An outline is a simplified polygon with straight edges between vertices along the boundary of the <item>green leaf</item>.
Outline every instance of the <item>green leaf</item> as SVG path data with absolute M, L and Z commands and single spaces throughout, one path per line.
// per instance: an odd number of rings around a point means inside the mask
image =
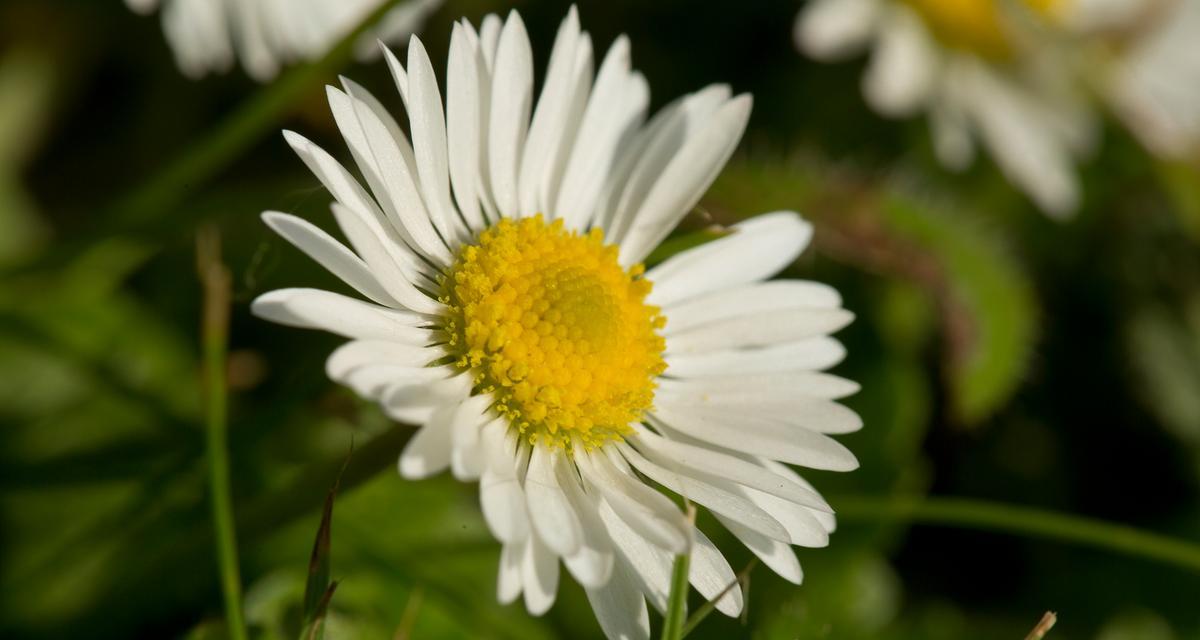
M 331 526 L 333 509 L 336 493 L 353 451 L 353 442 L 350 451 L 346 457 L 341 470 L 327 494 L 322 511 L 322 515 L 310 557 L 305 590 L 303 614 L 306 624 L 312 624 L 325 615 L 325 609 L 336 583 L 330 583 L 331 565 Z
M 997 238 L 994 230 L 988 230 L 962 211 L 948 211 L 903 193 L 891 192 L 885 198 L 881 211 L 896 236 L 914 244 L 938 264 L 932 285 L 941 301 L 946 364 L 952 375 L 950 381 L 954 410 L 961 423 L 972 424 L 987 418 L 1010 398 L 1023 378 L 1036 334 L 1037 309 L 1032 286 L 1023 271 Z
M 321 593 L 315 605 L 312 619 L 308 621 L 301 636 L 301 640 L 323 640 L 325 623 L 327 615 L 328 605 L 338 585 L 335 580 Z
M 334 493 L 331 489 L 328 495 L 322 512 L 322 516 L 310 558 L 304 598 L 304 620 L 310 623 L 316 619 L 319 614 L 323 614 L 322 605 L 330 586 L 330 572 L 331 523 Z

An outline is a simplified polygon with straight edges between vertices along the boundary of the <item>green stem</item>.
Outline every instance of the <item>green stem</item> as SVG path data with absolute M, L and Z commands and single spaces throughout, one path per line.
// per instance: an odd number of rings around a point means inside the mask
M 1156 561 L 1200 573 L 1200 545 L 1191 543 L 1117 523 L 1030 508 L 962 498 L 876 497 L 859 495 L 834 496 L 829 501 L 836 508 L 839 519 L 844 521 L 875 522 L 883 520 L 913 522 L 975 529 L 1056 540 Z
M 233 640 L 246 640 L 247 636 L 241 606 L 241 589 L 231 490 L 227 435 L 227 406 L 226 363 L 230 298 L 230 274 L 221 262 L 218 235 L 211 229 L 204 229 L 197 239 L 198 268 L 204 292 L 202 328 L 207 455 L 212 513 L 219 571 L 229 634 Z
M 676 556 L 673 567 L 669 600 L 664 616 L 662 632 L 661 636 L 662 640 L 681 640 L 683 636 L 683 630 L 687 616 L 687 600 L 689 592 L 689 575 L 690 553 L 684 553 Z

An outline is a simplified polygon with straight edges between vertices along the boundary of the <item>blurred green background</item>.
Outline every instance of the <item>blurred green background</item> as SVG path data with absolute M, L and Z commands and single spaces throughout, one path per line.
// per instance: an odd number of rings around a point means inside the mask
M 136 16 L 117 0 L 0 0 L 0 638 L 219 638 L 222 616 L 207 499 L 194 238 L 198 223 L 217 226 L 232 275 L 230 451 L 247 614 L 256 638 L 296 638 L 308 558 L 326 492 L 355 442 L 332 521 L 334 595 L 327 638 L 505 638 L 601 637 L 581 588 L 564 577 L 556 606 L 540 620 L 494 601 L 498 549 L 481 521 L 476 487 L 444 477 L 417 483 L 401 481 L 393 463 L 409 432 L 325 377 L 323 362 L 338 338 L 271 325 L 250 317 L 246 303 L 261 291 L 284 286 L 345 287 L 268 231 L 256 214 L 265 209 L 291 211 L 332 229 L 328 197 L 276 133 L 295 128 L 345 159 L 321 86 L 337 79 L 324 69 L 301 89 L 200 181 L 179 180 L 155 192 L 151 178 L 204 143 L 246 102 L 265 91 L 238 71 L 192 83 L 177 72 L 156 19 Z M 923 121 L 883 121 L 866 108 L 858 91 L 862 62 L 814 64 L 793 51 L 790 28 L 800 2 L 581 2 L 581 19 L 600 49 L 627 32 L 656 106 L 713 81 L 755 94 L 755 110 L 740 152 L 684 227 L 693 229 L 779 208 L 796 208 L 817 224 L 815 247 L 790 272 L 835 284 L 859 319 L 840 335 L 850 356 L 835 372 L 860 382 L 864 390 L 848 402 L 866 420 L 864 431 L 841 438 L 863 462 L 856 473 L 806 473 L 843 516 L 829 549 L 798 550 L 807 578 L 796 588 L 760 567 L 752 574 L 746 623 L 712 616 L 691 637 L 1021 639 L 1048 608 L 1061 616 L 1049 638 L 1147 639 L 1200 638 L 1200 570 L 1005 532 L 905 521 L 878 507 L 897 497 L 964 496 L 1105 519 L 1195 542 L 1200 536 L 1200 183 L 1196 166 L 1168 166 L 1150 157 L 1118 127 L 1108 127 L 1101 150 L 1081 168 L 1087 197 L 1078 218 L 1061 224 L 1045 219 L 984 160 L 963 176 L 945 173 L 934 161 Z M 421 32 L 436 67 L 443 68 L 452 19 L 506 10 L 500 3 L 449 0 Z M 567 4 L 520 1 L 540 71 Z M 400 105 L 384 64 L 338 67 L 399 111 Z M 713 536 L 738 571 L 751 555 L 727 535 Z

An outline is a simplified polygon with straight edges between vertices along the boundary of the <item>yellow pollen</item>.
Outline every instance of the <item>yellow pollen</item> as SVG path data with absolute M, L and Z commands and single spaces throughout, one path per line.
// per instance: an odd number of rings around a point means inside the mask
M 617 247 L 603 243 L 603 232 L 596 228 L 586 234 L 564 230 L 560 219 L 547 224 L 540 215 L 516 220 L 505 219 L 481 233 L 477 244 L 462 247 L 442 282 L 442 299 L 448 309 L 446 320 L 447 345 L 457 367 L 472 370 L 477 391 L 492 393 L 498 410 L 531 442 L 564 447 L 576 437 L 590 448 L 629 434 L 629 425 L 651 408 L 657 377 L 666 367 L 663 359 L 664 341 L 658 331 L 666 324 L 657 307 L 644 303 L 652 284 L 644 278 L 641 264 L 625 271 L 617 261 Z
M 1049 23 L 1060 14 L 1069 0 L 899 0 L 912 8 L 920 15 L 933 35 L 946 46 L 972 52 L 989 59 L 1002 60 L 1010 58 L 1012 54 L 1012 43 L 1009 30 L 1012 26 L 1010 18 L 1014 17 L 1004 5 L 1008 2 L 1014 2 L 1012 9 L 1025 10 L 1032 17 Z

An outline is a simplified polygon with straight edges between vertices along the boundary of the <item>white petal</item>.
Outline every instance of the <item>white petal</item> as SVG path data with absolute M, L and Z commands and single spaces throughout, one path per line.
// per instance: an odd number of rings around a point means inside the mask
M 500 35 L 492 81 L 488 147 L 491 184 L 497 207 L 502 215 L 518 217 L 527 213 L 520 210 L 517 176 L 529 121 L 532 98 L 533 72 L 530 44 L 523 22 L 514 10 L 509 16 Z
M 549 610 L 555 600 L 559 576 L 559 567 L 557 558 L 534 534 L 526 539 L 526 549 L 522 564 L 522 578 L 526 608 L 531 615 L 539 616 Z
M 408 48 L 409 98 L 408 109 L 416 161 L 424 199 L 435 227 L 443 239 L 452 246 L 468 239 L 467 231 L 451 200 L 450 192 L 445 119 L 440 92 L 432 65 L 423 45 L 418 37 L 412 36 Z
M 823 470 L 849 471 L 858 467 L 857 459 L 847 448 L 826 435 L 769 420 L 701 410 L 686 406 L 661 403 L 654 415 L 670 428 L 688 435 L 732 450 Z
M 448 148 L 454 150 L 449 155 L 449 172 L 456 202 L 468 225 L 474 230 L 482 230 L 485 225 L 478 197 L 481 156 L 483 107 L 481 102 L 480 77 L 476 61 L 477 54 L 464 27 L 456 22 L 452 32 L 447 73 L 447 97 L 446 116 Z
M 809 482 L 799 475 L 796 471 L 785 465 L 772 460 L 762 459 L 758 460 L 766 468 L 788 479 L 808 487 L 815 492 L 817 490 Z M 809 511 L 820 523 L 827 533 L 832 533 L 836 528 L 836 519 L 834 514 L 821 511 Z
M 497 50 L 503 25 L 499 17 L 495 14 L 489 14 L 484 17 L 481 23 L 479 36 L 481 53 L 489 71 L 494 67 Z
M 648 610 L 646 602 L 632 569 L 623 559 L 614 567 L 611 578 L 601 586 L 587 589 L 588 600 L 602 629 L 609 640 L 649 640 L 650 632 Z
M 599 491 L 616 514 L 642 537 L 652 544 L 669 551 L 678 553 L 686 549 L 688 544 L 686 524 L 683 514 L 667 497 L 617 469 L 603 452 L 588 453 L 578 446 L 575 450 L 575 460 L 588 483 Z
M 674 469 L 680 466 L 688 467 L 687 475 L 705 480 L 714 475 L 729 481 L 766 492 L 792 503 L 827 511 L 832 510 L 819 494 L 802 485 L 787 480 L 753 462 L 705 448 L 663 438 L 641 427 L 632 442 L 650 459 Z
M 406 139 L 390 115 L 372 108 L 371 104 L 357 98 L 340 101 L 337 93 L 330 92 L 330 102 L 340 127 L 352 149 L 359 148 L 357 154 L 369 160 L 379 177 L 375 191 L 387 210 L 396 228 L 403 230 L 405 239 L 438 266 L 448 266 L 453 258 L 444 241 L 437 234 L 418 187 L 415 172 L 415 159 Z
M 384 56 L 387 65 L 406 109 L 408 108 L 408 100 L 409 84 L 408 75 L 403 66 L 393 52 L 384 43 L 380 42 L 379 47 Z
M 658 111 L 645 126 L 631 133 L 629 140 L 619 145 L 619 153 L 597 206 L 595 224 L 606 230 L 606 241 L 619 244 L 627 232 L 633 216 L 641 205 L 653 185 L 686 138 L 689 108 L 696 103 L 714 102 L 713 108 L 729 98 L 730 91 L 727 85 L 711 85 L 700 91 L 677 99 Z
M 418 370 L 426 367 L 429 363 L 442 357 L 439 349 L 380 340 L 354 340 L 339 347 L 330 355 L 326 362 L 326 372 L 329 377 L 336 380 L 360 367 L 378 365 L 394 365 Z
M 527 212 L 543 212 L 550 203 L 544 203 L 539 199 L 547 164 L 557 161 L 552 153 L 561 146 L 561 139 L 565 136 L 572 104 L 576 61 L 576 48 L 581 36 L 577 9 L 572 5 L 558 31 L 550 56 L 546 79 L 535 109 L 521 163 L 519 175 L 519 197 L 521 210 Z M 548 216 L 554 213 L 546 211 Z
M 874 32 L 879 14 L 879 0 L 813 0 L 797 17 L 793 34 L 796 46 L 812 57 L 829 60 L 839 59 L 860 51 Z
M 445 368 L 441 368 L 448 375 L 416 384 L 400 379 L 384 391 L 380 402 L 387 415 L 398 421 L 412 423 L 427 422 L 433 410 L 445 405 L 455 406 L 467 398 L 471 387 L 471 376 L 467 373 L 452 373 Z
M 764 280 L 774 275 L 795 260 L 808 244 L 812 234 L 812 226 L 793 212 L 775 212 L 754 217 L 733 226 L 735 233 L 673 256 L 648 272 L 646 278 L 655 284 L 646 301 L 656 305 L 665 306 L 695 296 L 735 286 Z
M 399 386 L 409 386 L 419 389 L 422 394 L 431 386 L 446 378 L 446 373 L 442 368 L 426 367 L 414 367 L 396 364 L 369 364 L 350 369 L 331 379 L 349 387 L 361 396 L 378 402 L 383 400 L 389 389 Z M 421 424 L 428 420 L 432 407 L 427 410 L 415 414 L 410 412 L 401 417 L 391 415 L 394 419 L 411 424 Z
M 262 214 L 263 221 L 277 233 L 336 276 L 367 297 L 382 305 L 393 307 L 399 305 L 379 283 L 363 261 L 356 255 L 321 229 L 304 220 L 288 214 L 269 211 Z
M 522 589 L 522 564 L 527 543 L 522 539 L 519 543 L 507 543 L 502 546 L 497 583 L 497 599 L 502 604 L 510 604 L 520 596 Z
M 706 507 L 712 512 L 724 514 L 769 537 L 787 540 L 787 532 L 776 520 L 748 500 L 716 486 L 694 470 L 662 459 L 651 460 L 622 442 L 617 446 L 623 456 L 639 471 L 651 479 L 683 497 Z
M 558 198 L 553 208 L 555 217 L 563 218 L 568 228 L 579 229 L 592 219 L 598 199 L 617 151 L 617 145 L 626 129 L 642 117 L 649 99 L 648 90 L 640 77 L 630 73 L 630 46 L 627 37 L 621 36 L 611 45 L 598 73 L 579 126 L 579 132 L 566 168 Z
M 580 479 L 573 470 L 561 475 L 560 483 L 574 511 L 579 517 L 582 528 L 582 543 L 579 551 L 574 555 L 564 558 L 564 564 L 580 584 L 586 587 L 598 587 L 603 585 L 609 580 L 613 570 L 614 560 L 612 545 L 598 516 L 599 498 L 595 492 L 589 493 L 583 489 Z
M 480 481 L 480 498 L 485 521 L 495 537 L 505 543 L 512 544 L 523 541 L 528 534 L 528 516 L 524 494 L 516 474 L 515 465 L 516 446 L 512 435 L 508 433 L 507 425 L 501 421 L 488 424 L 483 428 L 482 441 L 485 455 L 489 458 L 487 467 L 483 470 Z
M 945 166 L 953 171 L 962 171 L 968 168 L 974 159 L 974 143 L 971 136 L 970 124 L 960 105 L 944 93 L 929 109 L 929 119 L 935 152 L 939 161 Z
M 430 338 L 430 331 L 415 326 L 423 321 L 420 316 L 379 306 L 334 293 L 315 289 L 294 288 L 275 290 L 261 295 L 252 302 L 251 311 L 260 318 L 289 326 L 323 330 L 350 338 L 386 340 L 416 345 L 426 344 Z
M 570 158 L 576 143 L 584 114 L 591 95 L 594 69 L 593 51 L 591 37 L 585 32 L 580 34 L 575 49 L 575 58 L 570 83 L 566 90 L 569 100 L 561 128 L 563 132 L 558 137 L 556 144 L 550 146 L 542 174 L 538 197 L 542 210 L 549 216 L 557 215 L 552 211 L 556 206 Z
M 630 233 L 637 216 L 671 164 L 679 155 L 685 145 L 707 127 L 716 112 L 730 101 L 731 89 L 727 84 L 713 84 L 673 102 L 662 109 L 647 126 L 642 137 L 645 141 L 636 140 L 627 145 L 631 147 L 645 147 L 636 151 L 636 164 L 632 168 L 615 204 L 615 210 L 611 213 L 612 225 L 610 241 L 620 244 Z
M 863 425 L 861 418 L 849 408 L 827 399 L 809 394 L 803 386 L 794 387 L 790 395 L 770 395 L 757 390 L 739 391 L 735 389 L 718 389 L 710 394 L 703 391 L 710 386 L 701 384 L 690 388 L 690 381 L 672 385 L 660 392 L 660 404 L 671 406 L 686 406 L 695 411 L 710 411 L 716 416 L 740 416 L 791 425 L 820 433 L 839 434 L 857 432 Z M 833 378 L 838 384 L 843 381 Z
M 777 403 L 799 396 L 814 398 L 836 399 L 854 394 L 860 389 L 854 382 L 826 374 L 806 372 L 775 374 L 743 374 L 731 370 L 728 375 L 715 375 L 677 380 L 668 378 L 660 380 L 660 394 L 685 402 L 691 402 L 698 398 L 709 398 L 715 401 Z
M 563 453 L 554 451 L 547 447 L 534 445 L 529 466 L 524 482 L 528 510 L 532 522 L 541 539 L 549 549 L 559 556 L 569 556 L 578 552 L 582 541 L 582 526 L 557 477 L 565 463 Z
M 705 353 L 687 354 L 666 354 L 667 376 L 680 377 L 693 377 L 751 375 L 755 373 L 766 373 L 822 370 L 839 363 L 846 355 L 846 349 L 837 341 L 828 336 L 820 336 L 801 341 L 754 349 L 730 349 Z
M 450 465 L 451 447 L 451 436 L 450 421 L 456 408 L 456 405 L 443 405 L 434 411 L 428 423 L 416 432 L 406 445 L 399 458 L 399 472 L 404 478 L 412 480 L 426 478 L 445 470 Z
M 785 309 L 832 309 L 841 307 L 841 297 L 836 290 L 826 284 L 799 280 L 774 280 L 725 289 L 692 298 L 664 307 L 664 314 L 669 320 L 665 333 L 670 334 L 712 322 L 740 316 L 756 315 L 764 312 Z
M 398 242 L 389 239 L 382 225 L 374 218 L 336 202 L 331 205 L 331 209 L 340 226 L 376 276 L 381 285 L 403 306 L 415 312 L 426 314 L 440 314 L 443 310 L 442 305 L 434 299 L 414 286 L 412 269 L 407 269 L 401 265 L 405 251 Z
M 853 313 L 843 309 L 800 309 L 765 312 L 756 316 L 741 316 L 713 322 L 666 336 L 666 353 L 699 353 L 717 350 L 747 347 L 760 347 L 802 340 L 835 332 L 849 324 L 853 319 Z
M 712 542 L 698 529 L 693 529 L 692 533 L 694 541 L 690 558 L 689 581 L 705 599 L 711 601 L 732 584 L 734 585 L 715 605 L 717 610 L 730 617 L 736 617 L 742 612 L 743 598 L 741 586 L 736 584 L 737 578 L 728 562 Z
M 618 567 L 626 569 L 652 604 L 660 611 L 665 610 L 670 584 L 670 577 L 673 559 L 671 554 L 650 543 L 629 525 L 629 521 L 619 516 L 607 501 L 601 501 L 599 514 L 619 556 Z M 615 577 L 619 569 L 613 569 Z
M 628 234 L 621 240 L 620 251 L 622 265 L 631 265 L 641 261 L 676 225 L 681 218 L 695 205 L 726 163 L 740 140 L 749 118 L 752 102 L 749 95 L 744 94 L 734 98 L 719 108 L 702 128 L 689 137 L 665 169 L 634 216 Z
M 451 457 L 451 469 L 455 478 L 461 481 L 470 481 L 479 479 L 485 465 L 480 440 L 480 430 L 489 417 L 486 411 L 493 401 L 490 395 L 474 395 L 460 404 L 451 418 L 450 424 L 453 446 Z
M 709 351 L 701 353 L 665 354 L 665 360 L 668 366 L 667 375 L 680 378 L 716 377 L 817 371 L 836 365 L 845 357 L 845 348 L 836 340 L 827 336 L 818 336 L 798 341 L 750 349 L 733 349 Z M 809 375 L 796 375 L 800 379 L 811 379 L 813 389 L 804 386 L 805 394 L 825 397 L 839 397 L 857 392 L 857 385 L 846 386 L 830 376 Z
M 1042 111 L 1048 107 L 1036 103 L 1037 97 L 996 77 L 981 64 L 970 66 L 965 79 L 970 82 L 972 99 L 970 113 L 978 128 L 981 138 L 1006 176 L 1020 187 L 1048 214 L 1060 217 L 1071 215 L 1078 206 L 1079 188 L 1069 145 L 1057 135 L 1055 123 Z
M 911 10 L 898 6 L 892 9 L 882 28 L 882 32 L 863 79 L 863 93 L 873 108 L 886 115 L 900 117 L 910 115 L 920 109 L 930 96 L 938 64 L 935 46 L 920 19 Z
M 829 531 L 817 517 L 818 513 L 832 518 L 832 514 L 816 511 L 763 492 L 742 487 L 739 491 L 755 504 L 769 513 L 781 523 L 788 532 L 790 544 L 813 548 L 826 547 L 829 543 Z
M 800 584 L 803 579 L 803 573 L 799 563 L 792 549 L 786 543 L 765 536 L 740 524 L 732 519 L 717 514 L 718 520 L 753 553 L 761 559 L 763 563 L 783 578 L 794 584 Z

